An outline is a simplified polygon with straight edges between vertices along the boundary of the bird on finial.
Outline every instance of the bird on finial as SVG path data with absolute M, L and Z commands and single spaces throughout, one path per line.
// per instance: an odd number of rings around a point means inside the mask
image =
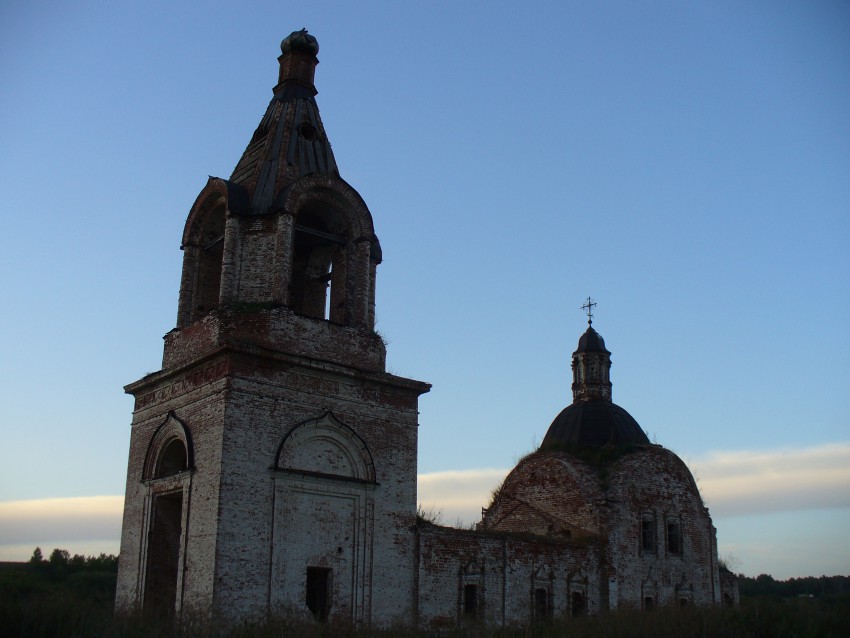
M 281 49 L 282 53 L 286 53 L 290 51 L 298 51 L 314 55 L 318 55 L 319 47 L 316 38 L 308 33 L 306 28 L 303 28 L 299 31 L 294 31 L 281 42 Z

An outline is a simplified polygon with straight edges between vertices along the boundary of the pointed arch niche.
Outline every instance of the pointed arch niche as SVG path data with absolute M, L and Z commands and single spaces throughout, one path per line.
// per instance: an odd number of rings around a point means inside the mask
M 295 600 L 304 601 L 304 613 L 311 613 L 307 605 L 311 591 L 310 575 L 321 573 L 326 587 L 323 611 L 328 619 L 359 623 L 368 622 L 371 606 L 371 569 L 374 532 L 376 473 L 371 452 L 358 433 L 327 411 L 320 417 L 298 424 L 288 433 L 279 446 L 273 467 L 274 495 L 274 520 L 270 551 L 272 558 L 271 601 L 273 605 Z
M 142 593 L 142 605 L 145 610 L 167 618 L 179 613 L 182 601 L 182 585 L 185 561 L 186 523 L 189 509 L 191 478 L 194 454 L 191 436 L 183 422 L 170 412 L 151 438 L 144 463 L 142 481 L 147 487 L 142 535 L 142 568 L 139 575 L 139 589 Z

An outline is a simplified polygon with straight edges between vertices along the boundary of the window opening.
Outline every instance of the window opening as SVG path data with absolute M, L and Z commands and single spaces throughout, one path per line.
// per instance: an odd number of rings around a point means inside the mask
M 324 621 L 327 619 L 330 609 L 330 581 L 331 569 L 319 567 L 307 567 L 306 594 L 306 604 L 308 608 L 317 620 Z
M 578 617 L 584 615 L 586 611 L 586 604 L 584 595 L 580 592 L 573 592 L 571 596 L 571 613 L 572 617 Z
M 333 295 L 328 293 L 333 291 L 333 263 L 331 263 L 328 272 L 325 276 L 327 282 L 325 292 L 325 299 L 324 318 L 330 319 L 332 315 L 332 299 Z M 330 292 L 328 289 L 330 287 Z
M 546 620 L 549 616 L 549 611 L 548 590 L 544 588 L 536 588 L 534 592 L 534 617 L 538 620 Z
M 197 267 L 197 290 L 193 312 L 193 319 L 198 319 L 211 309 L 218 308 L 221 282 L 224 242 L 225 220 L 225 211 L 222 206 L 210 212 L 203 225 L 199 238 L 200 242 Z
M 478 612 L 479 601 L 478 592 L 478 586 L 474 584 L 468 584 L 464 586 L 463 593 L 463 611 L 466 616 L 476 616 Z
M 678 521 L 668 521 L 667 526 L 667 545 L 668 553 L 675 555 L 681 555 L 682 551 L 682 540 L 681 527 Z
M 644 598 L 644 609 L 648 611 L 648 610 L 652 610 L 654 607 L 654 601 L 653 597 L 649 596 Z
M 641 530 L 641 535 L 642 551 L 649 553 L 654 553 L 656 550 L 656 525 L 654 519 L 645 519 L 642 521 Z
M 345 297 L 345 255 L 346 237 L 338 231 L 345 232 L 339 220 L 335 223 L 332 213 L 324 210 L 316 211 L 307 210 L 300 213 L 296 224 L 292 257 L 293 261 L 289 295 L 289 305 L 300 314 L 320 319 L 326 319 L 343 324 Z
M 180 439 L 173 439 L 165 448 L 161 454 L 157 469 L 155 474 L 155 478 L 160 478 L 177 474 L 186 469 L 186 447 Z

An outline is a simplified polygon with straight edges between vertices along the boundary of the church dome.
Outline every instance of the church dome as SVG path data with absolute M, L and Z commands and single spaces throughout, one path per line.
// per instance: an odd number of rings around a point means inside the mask
M 541 450 L 563 448 L 573 446 L 601 447 L 607 445 L 648 445 L 650 441 L 635 419 L 623 408 L 609 401 L 603 400 L 578 401 L 567 407 L 554 419 L 547 432 L 540 447 Z
M 585 333 L 580 337 L 576 353 L 601 352 L 611 354 L 606 348 L 605 345 L 604 340 L 600 334 L 595 331 L 592 327 L 588 327 Z
M 290 51 L 297 51 L 313 55 L 317 55 L 319 51 L 319 46 L 316 38 L 308 33 L 306 29 L 293 32 L 281 42 L 281 51 L 284 54 Z

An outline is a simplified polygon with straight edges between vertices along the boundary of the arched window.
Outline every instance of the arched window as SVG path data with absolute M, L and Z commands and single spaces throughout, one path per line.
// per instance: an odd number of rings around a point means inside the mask
M 183 327 L 196 321 L 213 309 L 218 307 L 220 298 L 224 252 L 224 242 L 227 202 L 223 183 L 219 181 L 208 184 L 193 206 L 186 223 L 181 247 L 184 252 L 178 318 L 178 327 Z
M 320 319 L 327 319 L 336 323 L 345 323 L 345 310 L 346 298 L 348 229 L 343 215 L 327 204 L 315 202 L 307 205 L 299 211 L 295 221 L 292 257 L 292 274 L 289 293 L 289 304 L 297 313 Z
M 187 469 L 187 460 L 186 447 L 182 440 L 175 438 L 166 444 L 159 456 L 154 478 L 160 478 L 177 474 Z
M 191 436 L 187 428 L 173 413 L 169 413 L 165 420 L 156 430 L 150 440 L 143 470 L 143 479 L 147 480 L 169 477 L 193 468 L 193 449 Z
M 193 310 L 193 319 L 198 319 L 210 310 L 218 307 L 221 283 L 224 242 L 225 218 L 225 209 L 222 202 L 208 213 L 198 234 L 198 256 L 196 282 L 196 291 Z

